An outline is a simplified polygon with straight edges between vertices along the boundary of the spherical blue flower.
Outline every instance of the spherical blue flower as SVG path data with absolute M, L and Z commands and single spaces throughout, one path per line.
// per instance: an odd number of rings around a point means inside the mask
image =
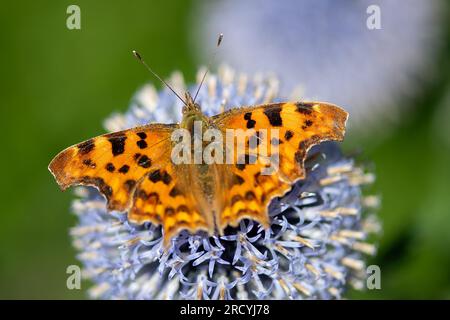
M 375 246 L 368 241 L 369 234 L 378 231 L 378 224 L 375 218 L 368 214 L 377 202 L 376 198 L 362 195 L 362 185 L 371 183 L 374 177 L 342 154 L 336 143 L 325 143 L 312 149 L 306 162 L 307 178 L 295 184 L 289 193 L 272 201 L 269 207 L 271 226 L 266 230 L 256 222 L 243 219 L 238 228 L 227 228 L 223 236 L 208 236 L 200 233 L 194 234 L 184 231 L 172 239 L 170 249 L 164 251 L 161 227 L 149 223 L 139 226 L 129 223 L 126 214 L 106 212 L 104 199 L 95 189 L 83 187 L 77 190 L 79 198 L 72 204 L 79 221 L 78 225 L 71 230 L 74 245 L 79 252 L 78 257 L 83 264 L 84 276 L 95 284 L 89 291 L 90 297 L 106 299 L 321 299 L 340 298 L 348 285 L 358 288 L 364 287 L 365 267 L 364 256 L 375 254 Z M 275 78 L 259 76 L 251 79 L 246 74 L 238 74 L 226 67 L 222 67 L 217 75 L 209 75 L 197 99 L 205 114 L 212 115 L 235 106 L 258 104 L 274 100 L 278 95 L 278 82 Z M 158 92 L 150 85 L 146 85 L 134 96 L 128 113 L 112 115 L 104 124 L 109 131 L 119 130 L 150 122 L 175 122 L 180 120 L 182 104 L 166 89 Z M 176 73 L 170 82 L 179 93 L 186 89 L 180 75 Z

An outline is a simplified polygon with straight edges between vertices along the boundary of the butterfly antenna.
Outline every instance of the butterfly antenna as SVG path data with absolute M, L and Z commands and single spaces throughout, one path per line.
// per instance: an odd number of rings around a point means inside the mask
M 221 33 L 220 33 L 217 40 L 217 44 L 216 49 L 208 64 L 208 66 L 199 84 L 193 99 L 194 103 L 203 84 L 207 74 L 208 74 L 210 68 L 212 63 L 217 55 L 218 49 L 221 43 L 223 38 L 223 34 Z
M 151 69 L 143 59 L 142 57 L 137 51 L 133 50 L 132 52 L 136 59 L 143 64 L 150 73 L 151 73 L 159 80 L 176 95 L 176 97 L 183 102 L 184 105 L 187 105 L 186 101 L 180 97 L 180 95 L 164 80 L 155 72 Z

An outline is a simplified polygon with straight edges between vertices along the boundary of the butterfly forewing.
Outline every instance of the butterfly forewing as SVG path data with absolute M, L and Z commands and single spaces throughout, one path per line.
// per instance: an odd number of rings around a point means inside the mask
M 68 148 L 57 155 L 48 166 L 50 170 L 63 190 L 72 185 L 87 185 L 97 187 L 107 199 L 108 210 L 125 211 L 130 207 L 133 193 L 137 185 L 149 171 L 170 160 L 170 135 L 173 129 L 173 125 L 148 125 L 96 137 Z

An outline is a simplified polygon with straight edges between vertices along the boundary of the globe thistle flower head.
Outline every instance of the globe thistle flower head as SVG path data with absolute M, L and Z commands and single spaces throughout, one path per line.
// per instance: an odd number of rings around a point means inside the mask
M 348 285 L 362 289 L 365 272 L 365 255 L 375 254 L 375 246 L 368 241 L 369 234 L 380 229 L 376 220 L 366 212 L 376 205 L 376 198 L 362 196 L 362 186 L 373 182 L 374 176 L 366 172 L 351 159 L 344 156 L 336 143 L 324 143 L 311 149 L 306 163 L 307 177 L 293 185 L 292 190 L 282 197 L 274 199 L 268 207 L 272 225 L 266 230 L 257 222 L 245 219 L 235 228 L 227 227 L 223 235 L 210 236 L 201 232 L 194 234 L 184 231 L 172 238 L 168 250 L 163 247 L 163 232 L 160 226 L 149 223 L 135 225 L 129 222 L 125 214 L 107 212 L 104 199 L 95 189 L 82 187 L 77 191 L 79 198 L 73 202 L 73 210 L 79 218 L 79 224 L 71 230 L 74 245 L 79 252 L 78 257 L 83 264 L 84 276 L 95 284 L 89 291 L 91 298 L 112 299 L 322 299 L 341 298 Z M 229 67 L 220 67 L 218 74 L 209 75 L 197 99 L 205 114 L 213 115 L 235 106 L 250 105 L 273 101 L 278 95 L 278 80 L 273 77 L 258 76 L 251 78 L 243 74 L 237 74 Z M 168 90 L 157 91 L 150 85 L 146 85 L 134 96 L 129 110 L 124 115 L 116 114 L 105 121 L 105 127 L 111 131 L 124 129 L 149 122 L 179 122 L 182 106 Z M 180 74 L 175 73 L 170 82 L 179 93 L 186 89 Z

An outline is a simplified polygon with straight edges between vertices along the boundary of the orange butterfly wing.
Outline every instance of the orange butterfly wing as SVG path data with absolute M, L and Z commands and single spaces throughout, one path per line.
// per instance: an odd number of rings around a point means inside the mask
M 267 208 L 272 198 L 285 194 L 296 180 L 305 178 L 304 161 L 308 151 L 311 147 L 323 141 L 332 140 L 339 141 L 343 140 L 348 113 L 336 106 L 331 104 L 315 102 L 300 102 L 298 103 L 278 103 L 235 109 L 213 117 L 214 123 L 223 130 L 228 129 L 246 129 L 253 130 L 259 137 L 259 147 L 268 152 L 266 157 L 257 157 L 256 163 L 229 165 L 230 174 L 228 179 L 229 191 L 224 197 L 224 208 L 216 216 L 216 221 L 219 227 L 223 229 L 227 224 L 236 225 L 242 218 L 250 218 L 256 220 L 266 227 L 270 224 Z M 279 170 L 273 170 L 272 174 L 262 174 L 264 168 L 278 164 Z M 250 146 L 246 144 L 244 156 L 248 158 L 251 153 Z M 278 136 L 272 137 L 270 129 L 278 129 Z M 235 152 L 235 161 L 241 156 Z
M 178 178 L 170 159 L 171 151 L 171 134 L 179 125 L 150 124 L 140 127 L 100 136 L 67 148 L 56 156 L 49 165 L 49 169 L 63 190 L 73 185 L 84 185 L 96 187 L 106 198 L 108 210 L 127 211 L 129 220 L 135 223 L 142 223 L 148 221 L 163 225 L 165 232 L 165 239 L 166 245 L 171 236 L 184 228 L 194 231 L 198 229 L 208 229 L 207 219 L 201 216 L 195 205 L 195 201 L 183 190 L 176 188 Z
M 167 161 L 170 144 L 170 135 L 173 129 L 173 125 L 149 125 L 103 135 L 72 146 L 59 153 L 49 165 L 49 169 L 63 190 L 73 185 L 87 185 L 96 187 L 106 197 L 108 210 L 124 211 L 130 207 L 133 193 L 137 185 L 146 174 L 153 168 Z
M 131 221 L 138 223 L 149 221 L 157 225 L 162 224 L 164 228 L 164 242 L 166 247 L 171 238 L 184 228 L 194 233 L 199 230 L 203 230 L 212 233 L 214 229 L 213 221 L 205 214 L 200 210 L 192 192 L 186 186 L 181 179 L 186 179 L 183 175 L 179 176 L 179 172 L 175 166 L 169 161 L 160 169 L 154 169 L 145 177 L 137 188 L 134 197 L 133 205 L 128 216 Z

